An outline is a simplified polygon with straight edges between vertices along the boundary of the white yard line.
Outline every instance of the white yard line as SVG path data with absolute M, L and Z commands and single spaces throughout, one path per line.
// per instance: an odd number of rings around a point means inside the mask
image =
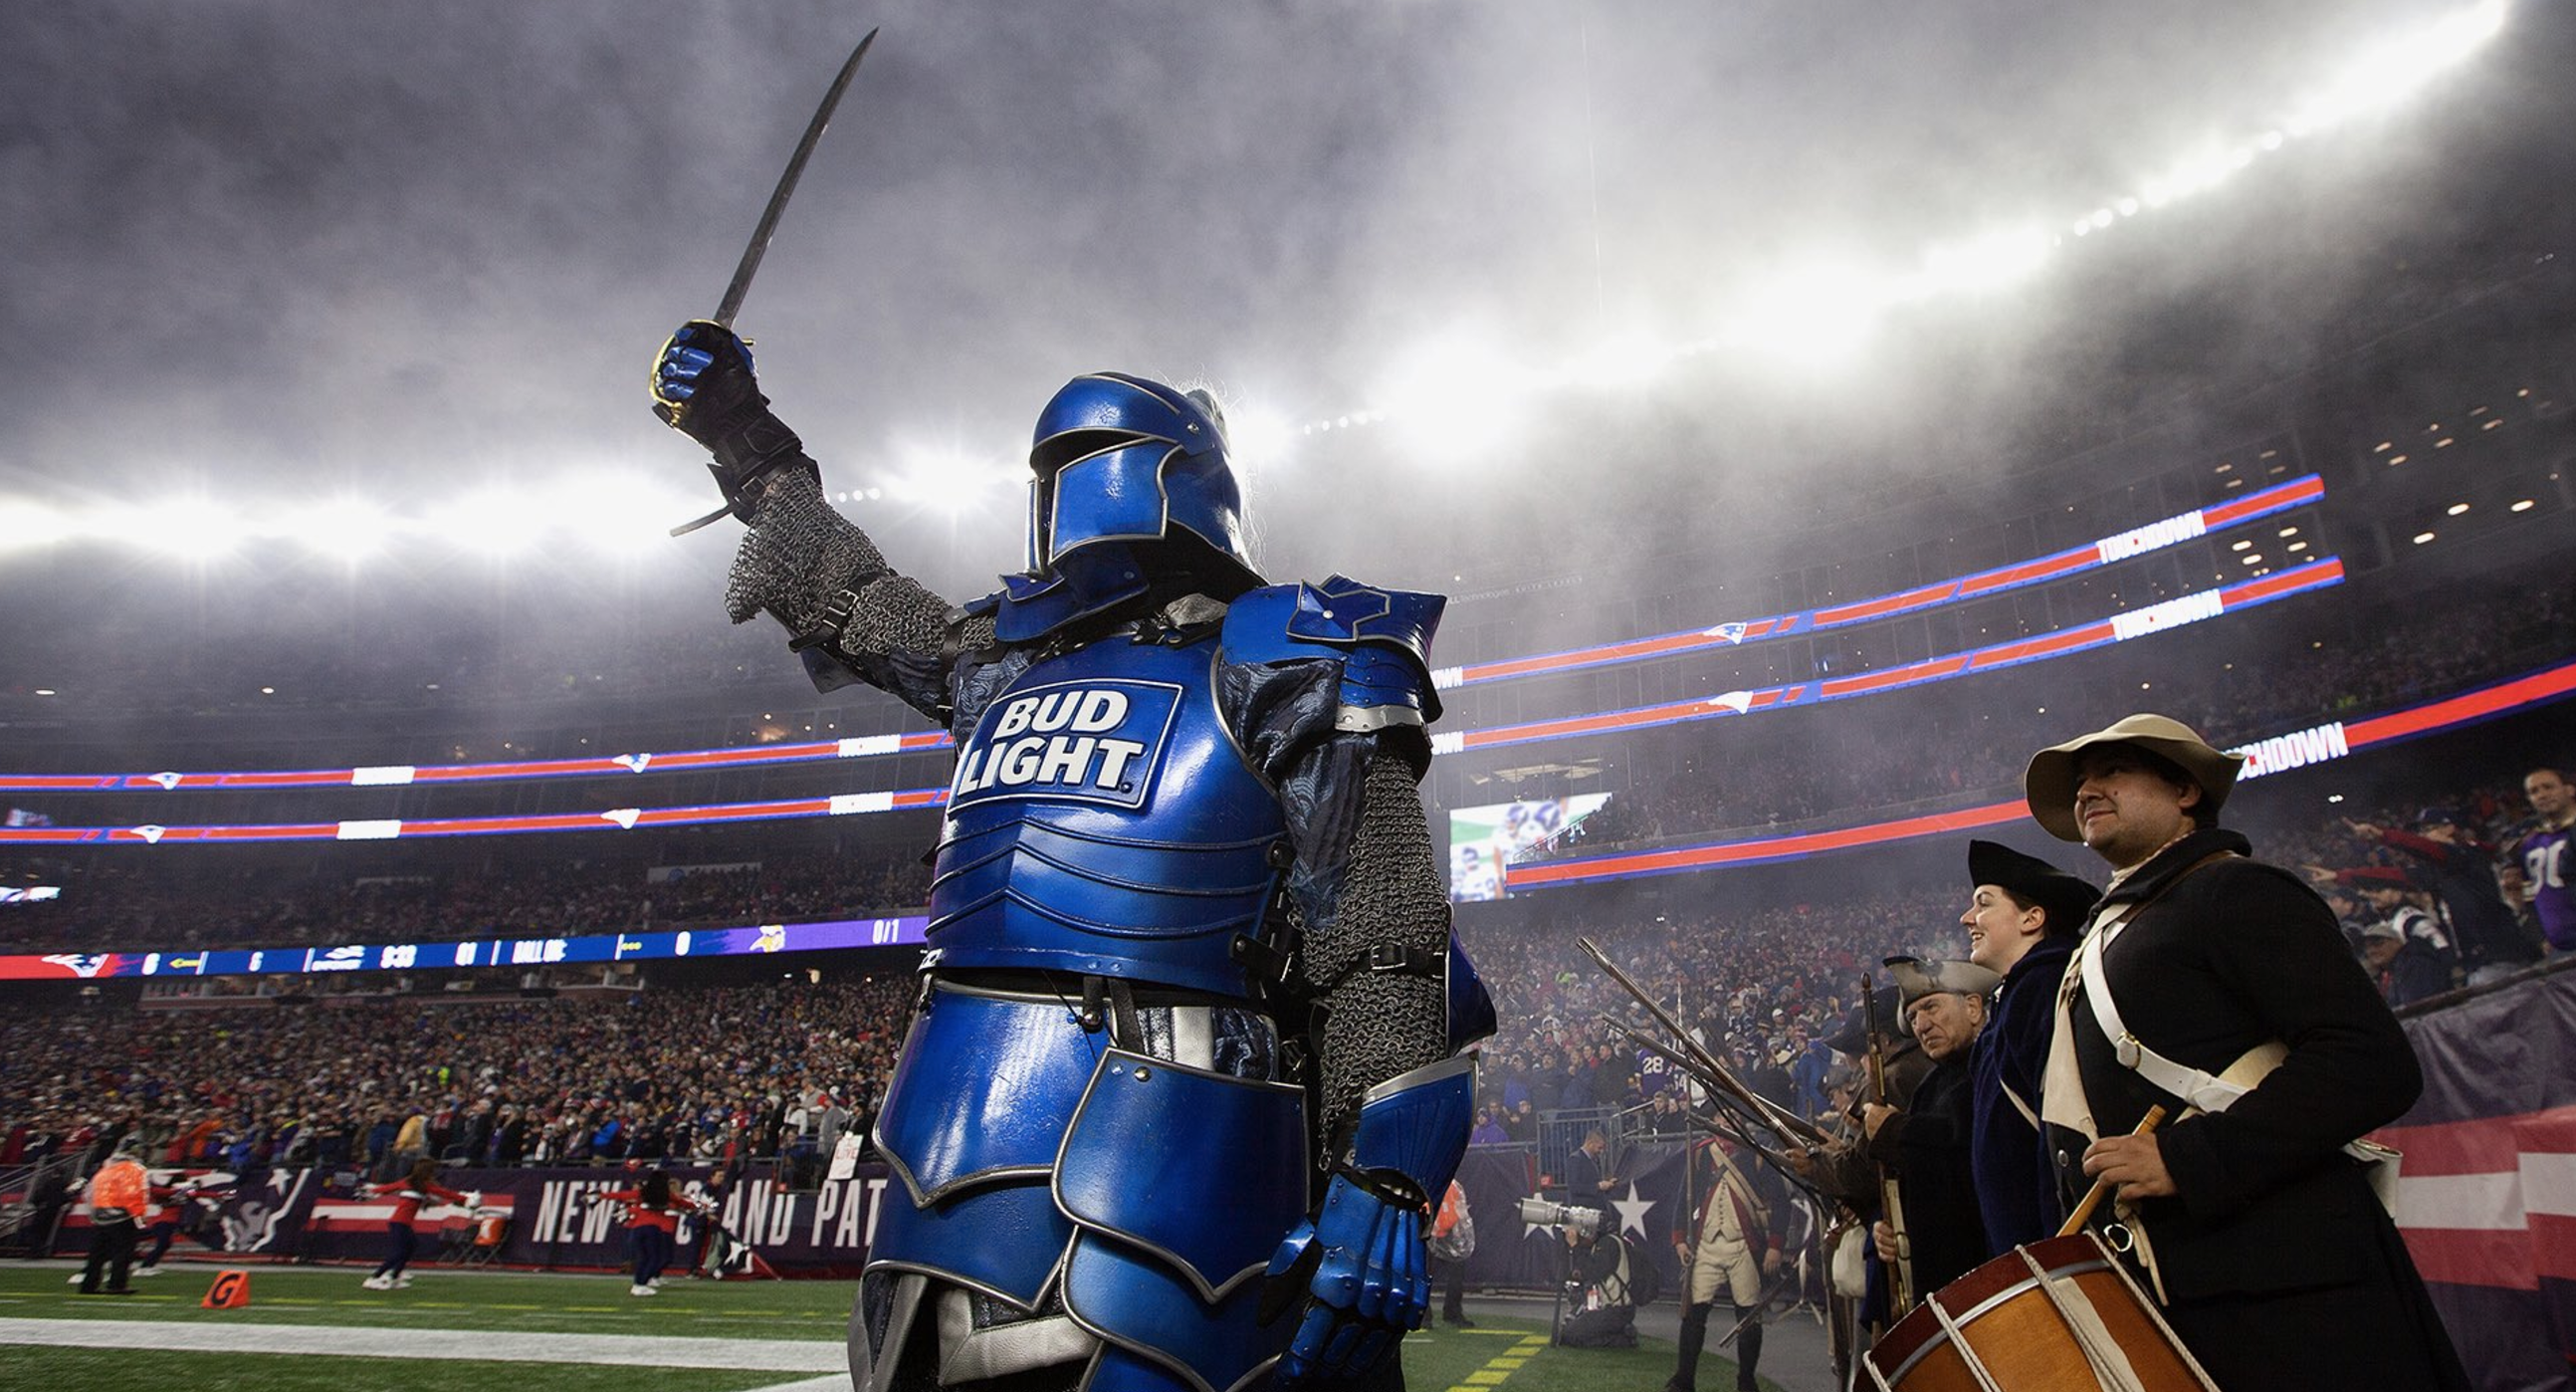
M 410 1359 L 429 1358 L 816 1373 L 838 1372 L 838 1379 L 816 1378 L 783 1385 L 804 1392 L 849 1387 L 845 1349 L 840 1342 L 438 1330 L 283 1324 L 224 1326 L 153 1321 L 0 1318 L 0 1344 L 40 1345 L 203 1352 L 277 1353 Z

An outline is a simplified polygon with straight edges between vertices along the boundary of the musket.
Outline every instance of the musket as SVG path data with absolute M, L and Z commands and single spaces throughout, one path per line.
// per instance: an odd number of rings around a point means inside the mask
M 1770 1303 L 1778 1297 L 1792 1279 L 1792 1272 L 1785 1269 L 1759 1295 L 1757 1299 L 1717 1343 L 1717 1347 L 1724 1348 L 1730 1343 L 1749 1325 L 1758 1321 L 1767 1314 Z
M 1745 1118 L 1742 1122 L 1722 1111 L 1686 1113 L 1692 1122 L 1743 1147 L 1769 1161 L 1784 1178 L 1822 1203 L 1831 1201 L 1809 1181 L 1799 1175 L 1795 1167 L 1781 1153 L 1755 1139 L 1745 1122 L 1758 1126 L 1766 1124 L 1763 1118 L 1747 1113 L 1742 1106 L 1701 1076 L 1696 1063 L 1612 1016 L 1603 1013 L 1601 1022 L 1637 1047 L 1650 1051 L 1670 1062 L 1688 1078 L 1710 1088 L 1711 1099 Z
M 1829 1140 L 1819 1128 L 1749 1089 L 1618 966 L 1588 937 L 1578 937 L 1576 945 L 1618 984 L 1638 1001 L 1698 1064 L 1695 1074 L 1748 1108 L 1774 1130 L 1819 1147 Z
M 879 30 L 871 29 L 851 52 L 822 99 L 780 177 L 712 317 L 711 321 L 730 330 L 749 287 L 772 239 L 784 209 L 825 129 Z M 731 502 L 709 514 L 669 530 L 674 538 L 699 530 L 732 511 Z
M 1911 1308 L 1913 1283 L 1909 1239 L 1904 1218 L 1898 1178 L 1887 1166 L 1879 1166 L 1883 1210 L 1894 1236 L 1897 1258 L 1889 1269 L 1891 1310 L 1899 1315 Z M 1884 1106 L 1887 1102 L 1882 1037 L 1876 1015 L 1873 977 L 1863 974 L 1862 990 L 1868 1047 L 1868 1068 L 1874 1100 Z

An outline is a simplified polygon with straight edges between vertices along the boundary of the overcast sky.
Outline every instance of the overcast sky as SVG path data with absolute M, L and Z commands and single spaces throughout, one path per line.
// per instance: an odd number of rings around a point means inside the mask
M 954 522 L 906 506 L 859 513 L 901 561 L 957 594 L 1017 560 L 1018 511 L 1002 483 L 1041 401 L 1074 372 L 1106 367 L 1217 385 L 1246 410 L 1302 423 L 1382 402 L 1428 343 L 1547 363 L 1607 338 L 1704 339 L 1749 295 L 1815 266 L 1912 266 L 1927 245 L 2035 220 L 2053 230 L 2205 143 L 2253 138 L 2356 51 L 2460 8 L 2458 0 L 2169 0 L 2125 7 L 2016 0 L 1750 0 L 1722 5 L 1671 0 L 1313 0 L 1292 4 L 545 0 L 87 0 L 23 12 L 0 66 L 0 302 L 9 330 L 0 496 L 128 495 L 200 487 L 246 501 L 357 490 L 413 509 L 491 483 L 640 470 L 692 499 L 706 491 L 694 450 L 646 414 L 646 363 L 674 323 L 711 311 L 783 161 L 841 55 L 872 25 L 884 30 L 807 175 L 741 315 L 772 397 L 844 488 L 946 453 L 997 479 L 987 505 Z M 2529 101 L 2490 53 L 2394 114 L 2290 148 L 2204 199 L 2237 209 L 2152 215 L 2067 249 L 2008 295 L 1918 306 L 1896 342 L 1831 374 L 1767 378 L 1758 354 L 1711 352 L 1629 392 L 1562 392 L 1519 403 L 1529 421 L 1462 463 L 1378 427 L 1300 439 L 1252 469 L 1273 570 L 1445 585 L 1450 566 L 1550 568 L 1527 533 L 1556 517 L 1577 547 L 1612 547 L 1687 479 L 1717 495 L 1831 465 L 1863 478 L 2011 449 L 2035 400 L 2106 384 L 2050 380 L 2040 368 L 2073 329 L 2120 311 L 2098 257 L 2180 288 L 2279 251 L 2194 240 L 2270 228 L 2301 258 L 2288 316 L 2330 309 L 2370 275 L 2335 239 L 2494 125 L 2487 108 Z M 1383 486 L 1418 520 L 1427 476 L 1452 497 L 1439 528 L 1398 531 L 1368 497 Z M 723 528 L 672 546 L 673 569 L 702 578 L 731 547 Z

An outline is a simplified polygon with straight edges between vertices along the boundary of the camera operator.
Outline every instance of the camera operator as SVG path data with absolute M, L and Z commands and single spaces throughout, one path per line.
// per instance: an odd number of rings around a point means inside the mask
M 1616 1231 L 1606 1231 L 1603 1211 L 1531 1199 L 1522 1201 L 1520 1221 L 1556 1226 L 1566 1248 L 1568 1266 L 1563 1298 L 1569 1309 L 1558 1324 L 1555 1343 L 1576 1348 L 1631 1348 L 1638 1342 L 1634 1327 L 1636 1305 L 1652 1292 L 1640 1287 L 1652 1281 L 1652 1267 L 1640 1261 Z

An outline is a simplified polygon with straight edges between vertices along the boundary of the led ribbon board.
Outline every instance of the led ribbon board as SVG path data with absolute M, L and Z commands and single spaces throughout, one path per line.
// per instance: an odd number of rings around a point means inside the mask
M 2312 474 L 2226 503 L 2196 510 L 2054 554 L 1871 599 L 1549 654 L 1443 669 L 1434 678 L 1443 689 L 1619 664 L 1836 629 L 1986 597 L 2085 572 L 2323 499 L 2322 478 Z
M 2095 569 L 2322 500 L 2322 479 L 2310 474 L 2235 500 L 2192 511 L 2047 556 L 1853 603 L 1494 663 L 1442 669 L 1433 675 L 1443 689 L 1641 661 L 1844 627 L 1999 594 Z M 728 749 L 634 753 L 590 758 L 432 765 L 388 765 L 340 769 L 49 775 L 0 773 L 0 791 L 77 792 L 408 786 L 728 769 L 948 750 L 954 743 L 944 731 L 921 732 Z
M 1435 755 L 1647 728 L 1836 700 L 1977 674 L 2058 657 L 2164 631 L 2340 583 L 2345 575 L 2339 557 L 2328 557 L 2285 572 L 2187 596 L 2074 627 L 1861 674 L 1636 708 L 1432 735 Z
M 2340 582 L 2343 575 L 2340 559 L 2330 557 L 2293 571 L 2189 596 L 2079 626 L 1874 673 L 1642 708 L 1432 736 L 1434 754 L 1629 730 L 1811 704 L 1955 678 L 2053 658 L 2234 612 Z M 949 792 L 943 787 L 730 804 L 477 818 L 352 820 L 301 824 L 78 826 L 0 828 L 0 844 L 129 844 L 365 840 L 647 828 L 876 813 L 942 806 Z
M 1548 887 L 1788 861 L 1929 835 L 1953 834 L 2020 822 L 2030 816 L 2025 801 L 2016 800 L 1835 830 L 1691 845 L 1509 866 L 1506 871 L 1506 892 L 1517 893 Z M 2343 757 L 2355 751 L 2467 726 L 2562 700 L 2576 693 L 2576 660 L 2458 695 L 2354 721 L 2335 722 L 2253 741 L 2228 751 L 2249 757 L 2238 781 Z
M 0 956 L 0 980 L 142 978 L 291 974 L 316 976 L 363 971 L 525 966 L 716 957 L 923 944 L 928 920 L 925 915 L 688 930 L 659 930 L 549 938 L 481 939 L 471 941 L 280 948 Z
M 925 941 L 927 918 L 918 915 L 829 922 L 525 939 L 479 939 L 466 942 L 172 952 L 129 952 L 0 956 L 0 980 L 287 974 L 665 959 L 918 944 Z M 1510 866 L 1509 891 L 1786 861 L 1928 835 L 1953 834 L 2016 822 L 2028 815 L 2024 802 L 2015 800 L 1828 831 Z M 2508 715 L 2576 696 L 2576 660 L 2450 697 L 2374 716 L 2261 738 L 2230 751 L 2249 756 L 2239 781 Z

